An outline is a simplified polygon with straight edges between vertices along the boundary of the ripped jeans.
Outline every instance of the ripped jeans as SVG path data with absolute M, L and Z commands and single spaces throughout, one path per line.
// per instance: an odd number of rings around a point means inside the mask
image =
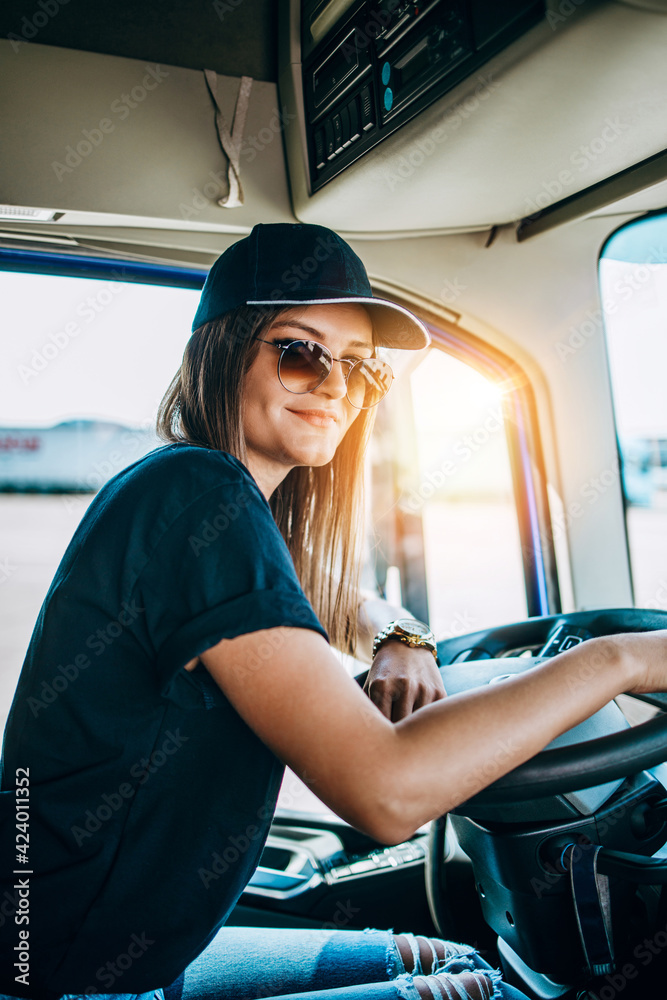
M 165 1000 L 336 1000 L 420 1000 L 425 990 L 438 1000 L 445 996 L 457 1000 L 525 1000 L 524 994 L 500 981 L 500 974 L 483 961 L 473 947 L 445 941 L 445 957 L 430 976 L 423 973 L 415 937 L 405 934 L 413 953 L 413 974 L 407 973 L 391 931 L 368 929 L 362 931 L 267 928 L 227 926 L 222 928 L 209 945 L 175 982 L 162 990 Z M 421 992 L 417 988 L 415 977 L 421 977 Z

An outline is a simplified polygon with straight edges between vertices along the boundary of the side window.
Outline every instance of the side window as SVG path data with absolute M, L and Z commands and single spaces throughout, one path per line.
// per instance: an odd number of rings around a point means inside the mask
M 625 499 L 626 525 L 635 606 L 667 610 L 667 394 L 665 390 L 665 373 L 667 369 L 667 214 L 633 222 L 614 233 L 602 250 L 599 272 L 619 453 L 619 469 L 612 474 L 615 483 L 620 472 Z
M 40 606 L 63 554 L 94 493 L 116 473 L 161 443 L 154 432 L 157 405 L 180 363 L 204 276 L 201 272 L 171 269 L 167 275 L 153 269 L 60 258 L 49 273 L 42 273 L 52 255 L 6 254 L 0 254 L 0 297 L 4 314 L 0 335 L 0 565 L 0 730 L 4 723 Z M 144 283 L 161 278 L 184 286 Z M 36 271 L 14 270 L 21 265 Z
M 502 396 L 497 386 L 467 364 L 435 346 L 417 359 L 395 384 L 396 396 L 383 405 L 393 409 L 391 422 L 394 447 L 382 446 L 382 453 L 393 452 L 395 487 L 394 546 L 403 565 L 400 593 L 394 592 L 415 615 L 427 613 L 433 630 L 440 639 L 527 617 L 526 591 Z M 421 549 L 424 571 L 425 601 L 411 576 L 416 570 L 414 555 Z M 393 545 L 382 523 L 387 520 L 387 512 L 376 506 L 376 522 L 380 545 Z M 388 589 L 397 578 L 389 566 Z
M 467 365 L 439 350 L 435 350 L 410 376 L 418 443 L 419 481 L 409 485 L 403 500 L 408 506 L 421 503 L 431 624 L 440 638 L 524 618 L 527 613 L 521 551 L 501 395 L 497 387 Z

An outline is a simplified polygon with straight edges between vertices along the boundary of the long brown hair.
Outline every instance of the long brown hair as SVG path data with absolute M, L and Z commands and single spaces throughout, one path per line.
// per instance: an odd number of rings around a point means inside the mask
M 362 410 L 347 432 L 331 461 L 322 467 L 293 467 L 269 500 L 273 515 L 291 554 L 300 582 L 316 613 L 327 630 L 333 645 L 345 652 L 355 652 L 359 601 L 358 586 L 364 530 L 363 509 L 364 454 L 374 419 L 374 409 Z M 182 364 L 169 386 L 158 408 L 157 433 L 167 442 L 182 441 L 227 452 L 245 463 L 246 451 L 242 419 L 245 376 L 257 354 L 260 339 L 280 315 L 294 307 L 260 307 L 242 306 L 200 327 L 193 334 L 185 348 Z

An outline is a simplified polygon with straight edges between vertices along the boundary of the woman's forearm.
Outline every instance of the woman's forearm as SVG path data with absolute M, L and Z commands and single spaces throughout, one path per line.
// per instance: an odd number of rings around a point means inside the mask
M 638 683 L 638 663 L 633 642 L 627 644 L 625 636 L 590 640 L 547 662 L 505 681 L 451 697 L 428 706 L 395 725 L 395 792 L 398 811 L 405 815 L 407 836 L 436 813 L 443 814 L 534 755 L 559 734 L 587 718 L 616 696 Z
M 435 701 L 393 724 L 368 699 L 340 665 L 321 636 L 309 630 L 278 628 L 223 640 L 200 657 L 245 722 L 338 815 L 383 843 L 397 843 L 409 837 L 423 824 L 456 806 L 534 755 L 559 734 L 582 721 L 623 691 L 667 690 L 667 631 L 590 640 L 511 679 Z M 387 643 L 376 656 L 406 655 L 402 644 Z M 406 651 L 429 657 L 428 650 Z

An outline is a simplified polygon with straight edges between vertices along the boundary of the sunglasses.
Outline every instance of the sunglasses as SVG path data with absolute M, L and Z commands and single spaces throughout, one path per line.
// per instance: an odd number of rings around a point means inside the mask
M 278 378 L 285 389 L 296 394 L 305 394 L 321 386 L 331 372 L 335 361 L 342 365 L 346 386 L 347 399 L 355 408 L 366 409 L 376 405 L 388 391 L 394 377 L 391 367 L 383 361 L 373 358 L 356 360 L 350 359 L 335 359 L 327 347 L 314 341 L 298 340 L 287 342 L 274 342 L 257 338 L 262 342 L 274 347 L 280 352 L 278 360 Z

